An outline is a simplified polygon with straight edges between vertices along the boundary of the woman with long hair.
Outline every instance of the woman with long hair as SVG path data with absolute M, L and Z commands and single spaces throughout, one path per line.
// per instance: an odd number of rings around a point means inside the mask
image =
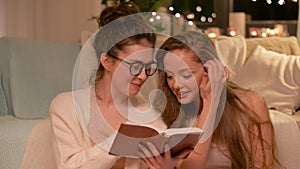
M 199 143 L 186 159 L 182 160 L 177 164 L 177 168 L 222 168 L 245 169 L 258 168 L 267 169 L 274 168 L 276 165 L 281 166 L 275 155 L 274 133 L 267 106 L 262 96 L 250 90 L 244 89 L 229 81 L 229 71 L 222 65 L 217 56 L 216 50 L 211 40 L 203 33 L 199 31 L 188 31 L 169 38 L 164 42 L 156 56 L 157 61 L 160 65 L 159 78 L 159 87 L 167 98 L 167 102 L 165 106 L 161 106 L 158 101 L 156 108 L 163 107 L 162 118 L 169 128 L 174 127 L 179 127 L 194 126 L 205 129 L 206 135 L 201 137 Z M 149 166 L 160 166 L 160 157 L 143 158 Z M 150 149 L 152 152 L 156 150 Z

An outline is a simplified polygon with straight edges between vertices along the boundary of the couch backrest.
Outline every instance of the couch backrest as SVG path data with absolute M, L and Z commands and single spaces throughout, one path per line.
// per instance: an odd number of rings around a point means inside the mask
M 231 72 L 231 80 L 244 88 L 250 89 L 257 92 L 263 96 L 267 103 L 268 107 L 277 109 L 279 111 L 289 114 L 294 113 L 296 108 L 300 105 L 300 99 L 299 95 L 300 91 L 300 82 L 299 78 L 300 72 L 300 50 L 296 37 L 279 37 L 257 38 L 246 39 L 240 35 L 235 37 L 221 37 L 215 40 L 215 45 L 220 58 L 226 66 L 228 66 Z
M 80 48 L 79 43 L 55 43 L 31 40 L 8 38 L 0 38 L 0 70 L 2 73 L 3 86 L 8 108 L 8 114 L 23 118 L 43 118 L 48 117 L 48 108 L 53 97 L 59 93 L 65 91 L 72 89 L 72 78 L 73 70 Z
M 295 36 L 284 37 L 274 36 L 273 37 L 261 38 L 246 38 L 245 41 L 247 45 L 246 59 L 247 58 L 253 53 L 257 46 L 259 46 L 259 45 L 270 51 L 281 53 L 281 54 L 292 55 L 300 56 L 300 51 L 297 39 Z

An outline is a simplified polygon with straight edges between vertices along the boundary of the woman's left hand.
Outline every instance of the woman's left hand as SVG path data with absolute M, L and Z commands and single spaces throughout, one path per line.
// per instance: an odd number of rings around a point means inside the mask
M 166 144 L 164 148 L 166 150 L 163 156 L 160 154 L 156 148 L 152 143 L 148 142 L 147 144 L 147 148 L 145 145 L 139 144 L 140 152 L 141 159 L 147 164 L 150 169 L 173 169 L 178 163 L 179 162 L 189 154 L 193 150 L 189 149 L 183 150 L 178 156 L 172 157 L 171 156 L 170 148 L 168 144 Z

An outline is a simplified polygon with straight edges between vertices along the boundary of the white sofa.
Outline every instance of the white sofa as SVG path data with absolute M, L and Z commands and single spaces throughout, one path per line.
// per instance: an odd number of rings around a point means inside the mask
M 64 91 L 68 91 L 72 89 L 72 78 L 73 70 L 80 48 L 79 43 L 55 43 L 24 39 L 2 37 L 0 40 L 0 169 L 20 169 L 22 164 L 23 168 L 38 169 L 54 169 L 53 162 L 50 138 L 50 124 L 48 119 L 49 113 L 49 106 L 53 97 L 59 93 Z
M 231 74 L 231 80 L 241 86 L 258 92 L 265 98 L 267 105 L 270 109 L 270 116 L 274 127 L 277 146 L 277 153 L 280 161 L 289 169 L 300 169 L 300 132 L 297 123 L 297 121 L 300 128 L 300 111 L 296 112 L 300 105 L 300 52 L 296 37 L 274 37 L 264 38 L 246 39 L 241 36 L 236 37 L 220 37 L 214 41 L 219 57 L 230 70 Z
M 16 169 L 20 168 L 29 169 L 54 169 L 50 135 L 50 124 L 48 118 L 48 108 L 50 101 L 56 94 L 66 90 L 71 90 L 72 73 L 75 61 L 80 50 L 79 44 L 75 43 L 55 43 L 9 38 L 2 38 L 0 41 L 0 75 L 2 74 L 0 88 L 0 169 Z M 279 44 L 272 50 L 276 51 L 281 46 L 285 46 L 284 51 L 288 54 L 300 55 L 299 48 L 296 42 L 292 39 L 245 39 L 241 37 L 228 38 L 222 37 L 215 41 L 217 47 L 222 60 L 230 69 L 232 73 L 232 78 L 238 83 L 239 74 L 244 66 L 251 57 L 253 57 L 252 52 L 256 47 L 256 43 L 262 41 L 263 44 L 270 40 L 271 45 L 267 45 L 268 48 L 274 43 Z M 271 118 L 274 125 L 278 146 L 278 154 L 281 161 L 286 165 L 288 169 L 298 169 L 300 165 L 300 133 L 295 121 L 295 116 L 288 112 L 270 111 Z M 249 87 L 254 88 L 246 85 L 243 87 Z M 299 86 L 299 82 L 295 83 Z M 299 97 L 299 93 L 295 93 Z

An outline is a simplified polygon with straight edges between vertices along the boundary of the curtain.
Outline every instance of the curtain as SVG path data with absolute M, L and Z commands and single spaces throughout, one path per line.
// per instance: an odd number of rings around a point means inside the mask
M 0 0 L 0 37 L 4 36 L 5 34 L 5 0 Z
M 300 4 L 299 0 L 298 1 L 298 6 L 299 4 L 298 13 L 298 17 L 297 30 L 297 38 L 299 46 L 300 44 Z
M 81 31 L 87 31 L 94 32 L 97 28 L 97 24 L 95 20 L 91 21 L 89 19 L 93 16 L 97 16 L 104 7 L 99 0 L 0 0 L 0 36 L 3 35 L 12 37 L 16 37 L 33 39 L 60 42 L 79 42 L 81 38 Z

